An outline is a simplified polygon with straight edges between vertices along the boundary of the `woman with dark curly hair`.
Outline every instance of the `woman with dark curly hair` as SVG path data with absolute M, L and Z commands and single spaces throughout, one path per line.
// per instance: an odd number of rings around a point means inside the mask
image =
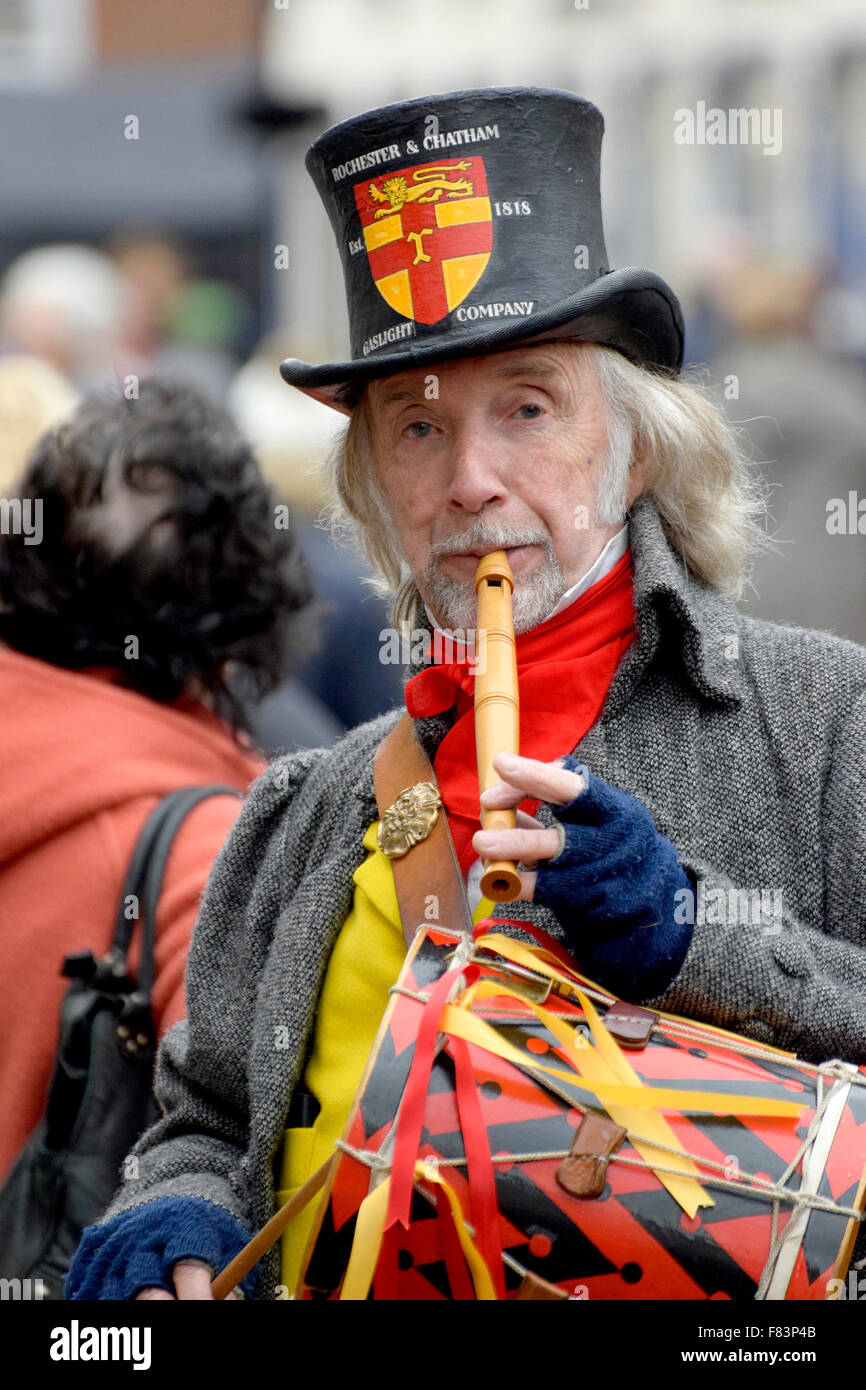
M 85 401 L 67 423 L 41 438 L 17 490 L 21 511 L 5 506 L 0 553 L 0 1052 L 0 1181 L 38 1121 L 50 1078 L 59 1005 L 66 983 L 58 971 L 65 955 L 80 951 L 107 952 L 125 869 L 139 832 L 158 799 L 178 787 L 229 784 L 244 792 L 265 765 L 249 738 L 249 709 L 281 681 L 306 642 L 311 586 L 305 562 L 248 445 L 222 409 L 187 385 L 154 379 L 142 382 L 136 399 L 101 396 Z M 172 847 L 158 910 L 153 1012 L 160 1035 L 184 1014 L 183 975 L 189 938 L 210 867 L 238 814 L 240 801 L 229 793 L 205 800 L 187 816 Z M 12 533 L 15 515 L 31 517 L 35 524 Z

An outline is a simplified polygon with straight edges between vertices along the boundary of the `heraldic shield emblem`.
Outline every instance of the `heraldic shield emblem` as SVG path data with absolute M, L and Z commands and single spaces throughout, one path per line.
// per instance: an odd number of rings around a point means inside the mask
M 478 156 L 411 166 L 354 185 L 354 194 L 362 225 L 370 268 L 379 293 L 394 310 L 406 318 L 425 324 L 435 324 L 460 304 L 478 282 L 488 262 L 492 247 L 492 215 L 483 160 Z

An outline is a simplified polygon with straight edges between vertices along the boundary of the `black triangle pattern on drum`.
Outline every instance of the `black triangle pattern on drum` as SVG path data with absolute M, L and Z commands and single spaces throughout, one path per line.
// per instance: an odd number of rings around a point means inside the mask
M 757 1285 L 726 1251 L 721 1248 L 703 1226 L 694 1231 L 682 1231 L 676 1219 L 671 1222 L 671 1205 L 673 1201 L 667 1191 L 657 1191 L 621 1194 L 617 1199 L 655 1240 L 664 1232 L 664 1249 L 687 1273 L 709 1298 L 720 1292 L 733 1299 L 753 1299 Z
M 609 1260 L 549 1196 L 516 1165 L 504 1172 L 496 1165 L 494 1171 L 499 1211 L 507 1213 L 509 1222 L 526 1233 L 526 1243 L 512 1248 L 514 1259 L 551 1282 L 615 1273 L 618 1266 Z M 492 1153 L 568 1150 L 575 1129 L 566 1121 L 564 1103 L 562 1109 L 542 1118 L 489 1126 L 488 1137 Z M 425 1127 L 422 1133 L 422 1149 L 429 1145 L 444 1158 L 462 1157 L 465 1151 L 465 1142 L 461 1131 L 433 1132 Z M 536 1257 L 529 1251 L 528 1242 L 533 1234 L 543 1235 L 551 1242 L 548 1255 Z M 439 1059 L 435 1071 L 448 1059 Z M 465 1165 L 460 1165 L 458 1171 L 465 1175 Z
M 331 1203 L 325 1206 L 320 1232 L 308 1266 L 305 1278 L 310 1290 L 321 1292 L 327 1298 L 339 1286 L 349 1259 L 356 1223 L 354 1217 L 345 1223 L 339 1231 L 335 1231 Z
M 412 1047 L 405 1048 L 399 1055 L 395 1056 L 393 1035 L 389 1031 L 383 1039 L 376 1065 L 377 1083 L 376 1088 L 368 1088 L 363 1097 L 361 1107 L 365 1141 L 392 1121 L 396 1112 L 395 1098 L 401 1095 L 406 1083 L 414 1051 Z
M 514 1247 L 512 1253 L 520 1263 L 550 1282 L 557 1283 L 615 1273 L 618 1268 L 538 1185 L 532 1181 L 520 1167 L 514 1166 L 506 1173 L 496 1173 L 496 1188 L 501 1210 L 508 1212 L 509 1221 L 525 1233 L 528 1241 L 535 1235 L 546 1237 L 550 1243 L 550 1252 L 542 1256 L 534 1255 L 529 1244 Z

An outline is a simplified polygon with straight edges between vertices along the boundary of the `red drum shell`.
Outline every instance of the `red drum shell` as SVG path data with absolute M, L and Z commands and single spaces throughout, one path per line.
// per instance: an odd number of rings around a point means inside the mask
M 628 1141 L 610 1161 L 600 1197 L 574 1198 L 556 1178 L 590 1098 L 578 1078 L 557 1095 L 535 1076 L 470 1043 L 470 1051 L 494 1168 L 507 1297 L 530 1296 L 524 1271 L 558 1290 L 559 1296 L 597 1300 L 754 1300 L 772 1247 L 773 1201 L 759 1189 L 762 1182 L 779 1183 L 791 1163 L 796 1165 L 785 1186 L 793 1193 L 800 1188 L 803 1142 L 816 1108 L 817 1067 L 691 1020 L 661 1015 L 646 1046 L 625 1055 L 647 1085 L 798 1100 L 806 1107 L 797 1119 L 662 1112 L 684 1148 L 701 1169 L 701 1181 L 715 1203 L 689 1218 Z M 422 1004 L 404 994 L 394 993 L 343 1140 L 366 1155 L 378 1153 L 393 1125 L 410 1067 Z M 297 1297 L 337 1299 L 351 1249 L 356 1213 L 370 1186 L 370 1165 L 344 1152 L 322 1200 Z M 387 1257 L 399 1299 L 420 1300 L 473 1297 L 467 1275 L 445 1259 L 438 1207 L 416 1191 L 410 1229 L 387 1232 L 380 1262 Z M 843 1211 L 812 1209 L 790 1269 L 765 1296 L 803 1301 L 837 1296 L 850 1259 L 857 1223 Z M 866 1084 L 854 1084 L 846 1092 L 816 1190 L 839 1208 L 863 1210 L 866 1161 Z M 465 1155 L 457 1107 L 453 1063 L 444 1051 L 435 1062 L 427 1097 L 420 1155 L 445 1161 L 440 1170 L 457 1192 L 466 1221 L 472 1224 L 466 1165 L 450 1162 Z M 477 1011 L 529 1057 L 562 1067 L 555 1040 L 528 1006 L 506 998 L 483 1001 Z M 421 992 L 440 976 L 455 943 L 452 935 L 431 930 L 419 935 L 401 976 L 401 989 Z M 576 1026 L 582 1014 L 571 1002 L 545 1004 Z M 792 1217 L 792 1202 L 779 1200 L 779 1232 Z M 713 1177 L 738 1185 L 735 1189 L 713 1185 Z M 864 1069 L 848 1069 L 863 1081 Z

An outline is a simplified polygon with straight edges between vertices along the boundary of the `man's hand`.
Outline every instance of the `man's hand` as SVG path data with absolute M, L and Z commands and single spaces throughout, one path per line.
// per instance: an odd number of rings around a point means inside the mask
M 565 767 L 560 759 L 550 763 L 503 753 L 494 756 L 493 767 L 503 780 L 481 794 L 481 805 L 485 810 L 514 809 L 526 798 L 547 802 L 553 806 L 569 804 L 585 790 L 586 782 L 580 774 Z M 560 827 L 546 827 L 536 819 L 517 810 L 517 828 L 512 830 L 478 831 L 473 838 L 473 846 L 478 854 L 486 859 L 519 862 L 530 865 L 557 857 L 564 847 L 563 833 Z M 537 875 L 533 868 L 522 871 L 520 900 L 533 900 Z
M 136 1300 L 168 1301 L 183 1300 L 214 1300 L 211 1286 L 214 1276 L 214 1271 L 202 1261 L 190 1259 L 180 1261 L 172 1267 L 172 1277 L 175 1289 L 174 1295 L 162 1288 L 152 1287 L 143 1289 L 135 1296 Z M 226 1296 L 226 1300 L 239 1300 L 238 1290 L 233 1290 Z
M 596 777 L 570 755 L 549 764 L 505 754 L 494 757 L 494 769 L 504 780 L 481 795 L 484 809 L 516 808 L 526 797 L 546 802 L 557 823 L 550 828 L 518 810 L 514 830 L 475 832 L 472 846 L 484 858 L 522 862 L 520 897 L 553 910 L 579 964 L 600 984 L 634 1001 L 659 995 L 679 971 L 691 941 L 693 914 L 678 910 L 696 886 L 680 863 L 674 846 L 657 828 L 647 808 L 634 797 Z

